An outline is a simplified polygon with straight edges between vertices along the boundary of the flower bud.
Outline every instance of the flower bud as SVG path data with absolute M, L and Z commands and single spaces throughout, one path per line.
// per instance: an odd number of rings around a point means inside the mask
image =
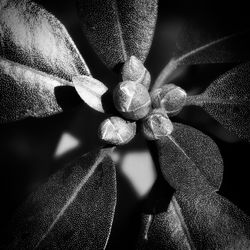
M 160 88 L 156 89 L 151 93 L 152 103 L 153 107 L 158 108 L 164 108 L 168 114 L 169 115 L 175 115 L 182 110 L 186 103 L 187 94 L 186 93 L 183 89 L 173 84 L 168 84 Z
M 154 109 L 143 121 L 142 128 L 144 136 L 149 140 L 157 140 L 162 138 L 171 134 L 173 130 L 173 125 L 167 115 L 163 110 L 159 109 Z
M 118 84 L 113 93 L 113 96 L 114 104 L 117 110 L 125 117 L 129 119 L 136 120 L 140 119 L 146 116 L 150 110 L 151 106 L 151 100 L 150 96 L 146 87 L 141 84 L 131 81 L 125 81 Z
M 134 56 L 131 56 L 124 64 L 122 71 L 122 77 L 123 81 L 134 81 L 143 85 L 148 89 L 150 85 L 151 79 L 151 78 L 150 74 L 141 61 Z
M 107 119 L 106 119 L 100 124 L 99 129 L 99 138 L 103 141 L 110 144 L 118 145 L 122 145 L 127 143 L 131 140 L 132 140 L 135 135 L 136 131 L 136 124 L 134 121 L 133 123 L 126 121 L 119 117 L 111 117 Z

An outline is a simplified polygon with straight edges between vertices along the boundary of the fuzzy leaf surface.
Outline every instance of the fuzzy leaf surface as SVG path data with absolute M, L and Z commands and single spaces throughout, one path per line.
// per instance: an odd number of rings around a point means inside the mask
M 61 112 L 62 109 L 57 102 L 56 90 L 63 86 L 67 86 L 74 91 L 72 83 L 70 83 L 73 76 L 82 74 L 91 75 L 85 63 L 63 25 L 52 15 L 38 5 L 30 1 L 26 0 L 17 1 L 12 0 L 1 1 L 0 8 L 0 59 L 1 87 L 0 100 L 1 104 L 0 119 L 0 123 L 18 120 L 29 116 L 40 117 L 47 116 Z
M 164 177 L 173 188 L 177 190 L 184 190 L 190 192 L 195 192 L 199 193 L 208 192 L 213 192 L 219 189 L 223 176 L 223 161 L 219 149 L 212 139 L 201 132 L 189 126 L 181 124 L 175 123 L 173 132 L 168 136 L 161 140 L 156 141 L 158 150 L 160 167 Z
M 78 0 L 79 14 L 83 30 L 89 41 L 97 53 L 109 68 L 113 68 L 118 64 L 125 62 L 130 56 L 134 55 L 142 61 L 144 62 L 149 51 L 151 44 L 155 26 L 157 15 L 157 0 L 147 1 L 142 1 L 130 0 L 126 1 L 118 0 L 106 0 L 102 1 L 96 0 Z
M 70 81 L 73 75 L 89 75 L 90 73 L 87 66 L 65 28 L 55 17 L 40 6 L 28 0 L 8 0 L 0 2 L 0 20 L 1 34 L 0 55 L 8 60 L 13 61 L 44 72 Z
M 249 54 L 250 30 L 240 32 L 231 34 L 213 39 L 207 37 L 207 34 L 199 34 L 199 32 L 193 30 L 189 27 L 186 27 L 180 32 L 181 36 L 177 39 L 176 46 L 176 51 L 173 52 L 173 58 L 169 62 L 163 69 L 159 75 L 156 81 L 154 88 L 160 87 L 161 86 L 169 81 L 172 74 L 179 66 L 186 65 L 202 64 L 217 63 L 234 63 L 241 62 L 249 60 Z
M 10 121 L 14 121 L 30 117 L 44 117 L 58 113 L 62 111 L 62 109 L 57 102 L 55 94 L 55 88 L 59 88 L 65 86 L 71 86 L 70 82 L 28 67 L 5 59 L 0 57 L 0 82 L 1 80 L 0 89 L 0 123 L 5 123 Z
M 249 249 L 250 245 L 250 218 L 242 211 L 229 201 L 216 193 L 209 194 L 208 196 L 192 196 L 177 192 L 172 198 L 166 211 L 154 214 L 143 214 L 143 226 L 142 233 L 140 237 L 140 249 L 199 249 Z
M 250 63 L 246 63 L 235 68 L 227 72 L 214 81 L 209 86 L 201 95 L 189 97 L 189 104 L 197 105 L 203 108 L 213 117 L 226 128 L 230 131 L 234 133 L 242 139 L 246 139 L 250 142 L 250 74 Z
M 105 248 L 110 232 L 113 219 L 116 202 L 116 177 L 114 163 L 110 157 L 111 149 L 102 149 L 84 155 L 73 163 L 58 172 L 54 175 L 35 193 L 26 201 L 13 219 L 10 229 L 10 235 L 7 246 L 8 249 L 99 249 Z

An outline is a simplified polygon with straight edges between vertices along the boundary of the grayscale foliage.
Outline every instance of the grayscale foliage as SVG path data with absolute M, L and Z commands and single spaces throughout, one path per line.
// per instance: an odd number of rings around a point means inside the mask
M 153 88 L 158 88 L 164 84 L 169 82 L 173 72 L 180 66 L 187 65 L 200 64 L 223 63 L 232 63 L 243 62 L 249 60 L 249 56 L 246 52 L 249 46 L 250 38 L 250 31 L 246 30 L 241 32 L 227 35 L 222 37 L 218 37 L 214 39 L 208 37 L 203 34 L 199 34 L 199 31 L 194 30 L 190 27 L 185 27 L 179 31 L 180 35 L 176 42 L 176 51 L 173 52 L 173 57 L 169 62 L 163 69 L 157 78 Z
M 54 16 L 32 1 L 26 0 L 19 1 L 17 0 L 7 0 L 5 1 L 1 1 L 0 15 L 1 35 L 1 47 L 0 52 L 2 57 L 14 62 L 19 63 L 46 73 L 51 74 L 66 80 L 71 80 L 72 76 L 77 75 L 91 75 L 88 68 L 71 38 L 65 28 Z
M 78 0 L 79 14 L 83 30 L 86 36 L 99 56 L 101 57 L 103 61 L 108 67 L 113 68 L 118 64 L 125 62 L 130 56 L 134 55 L 142 61 L 144 62 L 151 46 L 157 15 L 157 0 L 145 1 L 130 0 L 126 1 L 120 0 L 106 0 L 102 1 L 96 0 Z
M 70 82 L 60 78 L 45 73 L 12 61 L 10 61 L 4 58 L 0 58 L 0 96 L 1 100 L 0 105 L 0 123 L 3 123 L 20 120 L 29 117 L 44 117 L 61 112 L 62 112 L 62 109 L 57 102 L 55 94 L 55 88 L 66 86 L 71 86 Z
M 208 193 L 218 190 L 221 184 L 223 176 L 223 162 L 218 148 L 211 138 L 210 138 L 201 132 L 189 126 L 181 124 L 175 123 L 172 134 L 161 140 L 156 141 L 158 151 L 160 167 L 163 175 L 170 185 L 177 190 L 182 190 L 186 192 Z
M 42 117 L 58 113 L 62 111 L 56 100 L 55 89 L 61 86 L 73 86 L 71 82 L 72 76 L 85 74 L 90 75 L 89 70 L 84 61 L 63 25 L 52 15 L 36 4 L 28 0 L 17 1 L 13 0 L 8 0 L 0 2 L 0 19 L 1 41 L 0 46 L 1 74 L 0 99 L 1 97 L 0 116 L 0 122 L 5 122 L 22 119 L 29 116 Z
M 143 65 L 150 50 L 158 13 L 158 1 L 128 0 L 77 0 L 78 13 L 83 31 L 89 42 L 106 66 L 118 73 L 123 81 L 110 90 L 103 83 L 92 76 L 86 64 L 64 26 L 51 14 L 31 0 L 2 0 L 0 4 L 0 123 L 16 122 L 14 126 L 20 125 L 17 121 L 30 117 L 42 118 L 62 112 L 65 106 L 61 103 L 59 91 L 63 90 L 74 95 L 72 99 L 62 96 L 72 109 L 78 100 L 83 101 L 91 107 L 84 109 L 84 124 L 79 124 L 86 137 L 79 131 L 65 136 L 70 138 L 67 143 L 79 144 L 79 151 L 83 149 L 81 143 L 85 137 L 84 146 L 99 147 L 62 167 L 57 166 L 57 172 L 52 169 L 46 174 L 54 172 L 34 193 L 30 192 L 28 198 L 16 212 L 8 227 L 5 239 L 0 244 L 0 249 L 105 249 L 111 233 L 117 200 L 116 169 L 120 152 L 126 156 L 128 146 L 116 153 L 108 145 L 121 145 L 129 143 L 140 133 L 147 139 L 154 141 L 151 152 L 156 164 L 160 169 L 153 191 L 162 184 L 168 188 L 169 201 L 162 190 L 150 200 L 149 194 L 150 209 L 144 209 L 143 220 L 138 249 L 250 249 L 250 218 L 242 211 L 225 198 L 216 193 L 222 184 L 224 166 L 220 150 L 212 139 L 198 130 L 189 126 L 172 122 L 172 117 L 183 111 L 184 105 L 195 105 L 201 107 L 226 128 L 240 138 L 250 141 L 250 63 L 245 63 L 249 58 L 249 53 L 245 53 L 249 47 L 250 37 L 249 30 L 220 37 L 204 36 L 187 26 L 176 41 L 176 47 L 172 58 L 160 74 L 153 86 L 153 90 L 168 82 L 177 67 L 198 64 L 225 63 L 244 63 L 230 70 L 211 83 L 205 91 L 198 95 L 188 96 L 184 90 L 173 84 L 158 89 L 150 96 L 148 88 L 151 81 L 150 71 Z M 75 123 L 83 120 L 78 115 L 71 125 L 77 127 Z M 22 154 L 26 149 L 24 142 L 18 149 Z M 97 117 L 87 116 L 92 113 Z M 37 119 L 27 121 L 33 121 L 36 125 Z M 109 114 L 101 114 L 108 110 Z M 126 242 L 127 236 L 122 235 Z M 14 124 L 5 124 L 6 127 Z
M 43 184 L 35 193 L 30 196 L 17 213 L 12 222 L 9 240 L 6 247 L 8 249 L 101 249 L 105 248 L 110 232 L 113 220 L 116 203 L 116 176 L 114 163 L 111 157 L 112 149 L 108 148 L 88 153 L 50 177 L 47 183 Z
M 176 192 L 173 196 L 166 210 L 155 214 L 143 214 L 143 226 L 139 240 L 139 249 L 184 249 L 216 249 L 220 250 L 225 249 L 249 249 L 250 245 L 250 219 L 246 214 L 225 198 L 216 193 L 212 193 L 204 196 L 200 195 L 192 195 L 180 192 Z
M 241 138 L 250 141 L 250 73 L 250 63 L 246 63 L 239 66 L 227 72 L 211 83 L 207 89 L 201 95 L 193 96 L 188 97 L 188 104 L 197 105 L 203 108 L 213 117 L 219 122 L 226 128 Z

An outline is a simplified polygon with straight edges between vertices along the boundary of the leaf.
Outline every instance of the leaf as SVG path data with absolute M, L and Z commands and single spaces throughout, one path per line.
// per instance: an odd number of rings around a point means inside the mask
M 175 123 L 173 132 L 164 139 L 156 141 L 158 150 L 160 167 L 164 177 L 174 189 L 183 191 L 200 193 L 207 192 L 213 192 L 219 189 L 223 176 L 223 161 L 217 145 L 207 136 L 192 127 L 181 124 Z
M 12 227 L 10 227 L 10 236 L 6 245 L 8 249 L 32 249 L 36 248 L 41 249 L 101 249 L 105 248 L 110 232 L 113 219 L 116 202 L 116 178 L 114 164 L 111 158 L 111 149 L 106 148 L 86 154 L 76 161 L 58 172 L 54 175 L 34 194 L 25 202 L 12 221 Z
M 108 89 L 104 84 L 96 79 L 93 78 L 88 76 L 76 76 L 78 77 L 73 77 L 73 83 L 75 87 L 77 92 L 82 99 L 84 101 L 91 107 L 96 110 L 104 113 L 104 111 L 101 98 L 102 96 Z
M 37 117 L 45 117 L 62 111 L 62 109 L 57 102 L 55 94 L 55 89 L 64 86 L 68 86 L 72 85 L 68 81 L 52 76 L 17 63 L 15 63 L 0 57 L 0 79 L 1 83 L 0 88 L 0 123 L 19 120 L 30 116 Z
M 166 211 L 154 214 L 143 214 L 144 221 L 142 233 L 140 240 L 141 247 L 139 249 L 204 249 L 249 249 L 250 245 L 250 218 L 232 203 L 223 197 L 215 193 L 212 193 L 206 196 L 191 196 L 177 192 L 173 197 Z
M 97 53 L 109 68 L 113 68 L 118 64 L 125 62 L 130 56 L 134 55 L 142 61 L 144 62 L 149 51 L 151 44 L 155 26 L 157 15 L 157 0 L 149 1 L 142 1 L 130 0 L 126 1 L 114 0 L 107 0 L 103 1 L 93 0 L 78 0 L 78 4 L 79 14 L 83 30 L 89 41 Z
M 77 75 L 90 75 L 89 69 L 80 54 L 65 28 L 54 16 L 38 5 L 28 0 L 6 0 L 1 2 L 0 7 L 0 27 L 1 33 L 0 56 L 14 62 L 19 63 L 46 73 L 51 74 L 66 80 L 71 80 L 72 76 Z
M 221 76 L 209 85 L 205 92 L 200 95 L 190 97 L 187 104 L 192 105 L 197 105 L 203 108 L 213 117 L 226 128 L 237 135 L 242 139 L 246 139 L 250 142 L 250 73 L 250 63 L 246 63 L 239 66 L 227 72 Z
M 247 30 L 222 37 L 217 38 L 212 40 L 203 35 L 202 35 L 197 38 L 197 31 L 193 31 L 190 27 L 186 28 L 187 30 L 184 29 L 179 33 L 183 35 L 177 41 L 176 50 L 173 57 L 169 62 L 163 69 L 157 78 L 154 87 L 154 89 L 159 87 L 171 80 L 172 73 L 180 66 L 185 65 L 201 64 L 216 63 L 234 63 L 241 62 L 249 60 L 249 56 L 250 30 Z
M 63 92 L 62 86 L 68 86 L 68 93 L 74 91 L 71 81 L 72 76 L 83 74 L 91 75 L 85 63 L 63 25 L 57 19 L 42 8 L 31 1 L 26 0 L 18 1 L 12 0 L 1 1 L 0 8 L 0 72 L 1 88 L 0 101 L 0 123 L 13 121 L 26 118 L 30 116 L 39 117 L 47 116 L 61 112 L 62 108 L 58 103 L 58 99 L 61 97 L 55 94 Z

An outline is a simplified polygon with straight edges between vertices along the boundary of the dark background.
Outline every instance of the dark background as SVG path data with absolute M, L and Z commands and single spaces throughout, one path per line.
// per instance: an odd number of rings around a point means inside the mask
M 56 146 L 63 131 L 68 131 L 81 140 L 92 134 L 86 136 L 85 124 L 87 114 L 89 124 L 93 125 L 96 120 L 96 113 L 84 106 L 70 112 L 44 119 L 30 119 L 6 125 L 0 125 L 0 137 L 1 181 L 0 187 L 1 201 L 0 226 L 3 231 L 15 210 L 25 197 L 52 173 L 64 163 L 94 147 L 94 144 L 85 145 L 74 152 L 69 153 L 60 159 L 56 160 L 52 158 Z M 161 0 L 159 6 L 159 15 L 152 47 L 147 60 L 146 65 L 154 81 L 171 56 L 171 49 L 174 43 L 176 27 L 183 23 L 191 23 L 203 34 L 208 34 L 212 37 L 221 34 L 227 34 L 231 32 L 244 30 L 246 27 L 250 27 L 249 16 L 249 9 L 246 3 L 238 1 L 231 2 L 225 1 L 169 1 Z M 176 120 L 193 126 L 211 137 L 219 147 L 224 160 L 224 179 L 219 193 L 230 200 L 250 216 L 250 206 L 248 202 L 249 175 L 248 170 L 250 163 L 249 159 L 250 147 L 247 143 L 238 139 L 223 128 L 199 108 L 190 107 L 184 109 Z M 118 175 L 118 202 L 114 225 L 108 249 L 133 249 L 139 226 L 139 213 L 142 209 L 143 201 L 136 195 L 126 179 L 122 175 Z M 94 77 L 102 81 L 109 86 L 113 86 L 118 82 L 118 77 L 104 66 L 87 42 L 82 33 L 73 1 L 45 0 L 40 0 L 39 3 L 52 13 L 65 25 L 90 69 Z M 191 93 L 199 93 L 213 80 L 218 76 L 234 66 L 233 64 L 211 64 L 209 65 L 196 65 L 180 69 L 174 80 L 175 83 Z M 136 138 L 136 143 L 132 146 L 128 145 L 124 150 L 146 150 L 146 145 L 141 138 Z

